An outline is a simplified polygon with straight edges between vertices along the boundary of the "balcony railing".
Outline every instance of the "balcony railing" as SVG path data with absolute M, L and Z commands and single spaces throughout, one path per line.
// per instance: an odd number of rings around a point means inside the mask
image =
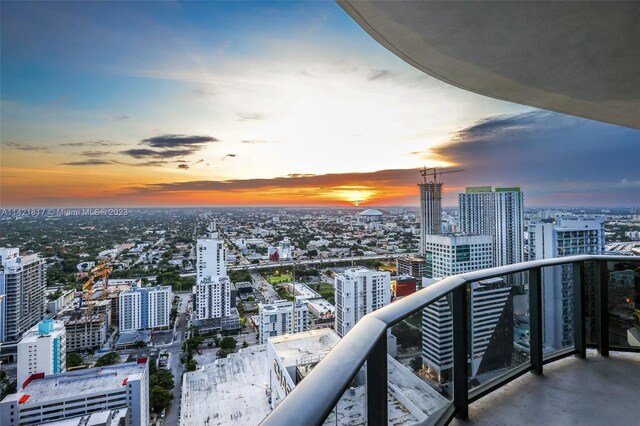
M 527 372 L 542 374 L 544 364 L 572 355 L 585 358 L 588 346 L 596 348 L 601 356 L 608 356 L 610 350 L 640 352 L 637 340 L 640 328 L 640 256 L 620 256 L 583 255 L 561 258 L 538 260 L 450 276 L 413 294 L 365 316 L 262 422 L 265 426 L 296 425 L 321 425 L 329 418 L 337 423 L 342 411 L 353 408 L 353 396 L 347 405 L 343 402 L 346 394 L 357 395 L 354 389 L 358 382 L 365 391 L 359 394 L 366 405 L 356 423 L 389 424 L 389 394 L 391 388 L 398 390 L 397 368 L 404 368 L 388 357 L 388 331 L 413 316 L 413 324 L 422 310 L 439 301 L 438 312 L 442 315 L 442 306 L 449 306 L 450 317 L 446 317 L 453 325 L 453 332 L 436 333 L 445 343 L 453 337 L 452 368 L 444 375 L 440 370 L 434 379 L 433 369 L 422 374 L 418 382 L 412 382 L 413 394 L 424 383 L 429 383 L 428 398 L 420 401 L 439 401 L 419 420 L 419 424 L 447 424 L 453 417 L 466 418 L 470 404 Z M 506 297 L 495 302 L 506 314 L 495 315 L 491 326 L 505 330 L 502 341 L 492 340 L 487 345 L 473 337 L 476 318 L 480 336 L 484 325 L 480 299 L 476 283 L 487 283 L 496 278 L 502 278 L 502 288 L 509 287 Z M 510 354 L 507 359 L 478 367 L 474 362 L 491 351 L 504 355 L 504 348 Z M 562 282 L 562 265 L 572 265 L 569 282 Z M 554 314 L 553 300 L 563 297 L 568 300 L 560 301 Z M 484 348 L 476 358 L 471 352 L 477 348 Z M 432 321 L 433 309 L 425 317 L 425 321 Z M 497 325 L 506 318 L 508 326 Z M 492 345 L 501 345 L 496 352 Z M 573 308 L 567 311 L 566 302 Z M 569 312 L 572 321 L 566 321 Z

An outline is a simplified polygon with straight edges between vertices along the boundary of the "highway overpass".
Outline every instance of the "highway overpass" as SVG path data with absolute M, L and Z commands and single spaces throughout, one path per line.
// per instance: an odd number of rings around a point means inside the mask
M 419 253 L 400 253 L 398 254 L 384 254 L 364 256 L 325 258 L 283 261 L 260 264 L 237 265 L 228 267 L 228 271 L 241 270 L 253 271 L 264 270 L 294 266 L 304 266 L 325 265 L 339 263 L 344 263 L 359 262 L 369 260 L 385 260 L 408 256 L 415 256 Z M 181 274 L 182 277 L 195 276 L 195 272 L 189 273 Z

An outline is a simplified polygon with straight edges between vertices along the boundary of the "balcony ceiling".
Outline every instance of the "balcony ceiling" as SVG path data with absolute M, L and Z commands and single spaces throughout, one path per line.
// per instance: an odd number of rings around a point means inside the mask
M 495 98 L 623 126 L 640 129 L 640 2 L 462 2 L 337 0 L 341 7 L 366 31 L 382 45 L 411 65 L 432 76 L 460 88 Z

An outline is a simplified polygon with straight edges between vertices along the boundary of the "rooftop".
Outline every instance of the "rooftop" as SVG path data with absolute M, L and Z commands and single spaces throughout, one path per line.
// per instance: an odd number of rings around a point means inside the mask
M 64 322 L 60 321 L 47 320 L 43 320 L 30 329 L 24 333 L 22 338 L 21 343 L 34 342 L 41 336 L 61 333 L 65 331 Z
M 380 210 L 374 209 L 367 209 L 359 213 L 359 216 L 382 216 L 383 214 Z
M 147 364 L 134 362 L 98 368 L 63 373 L 32 380 L 20 391 L 6 397 L 4 401 L 19 400 L 25 395 L 29 395 L 28 399 L 21 405 L 25 406 L 71 397 L 77 395 L 86 395 L 101 392 L 110 389 L 116 389 L 122 387 L 125 379 L 130 380 L 139 379 L 145 371 Z
M 297 282 L 293 284 L 285 284 L 289 289 L 294 288 L 295 290 L 295 295 L 304 297 L 306 299 L 320 298 L 321 296 L 314 290 L 307 285 L 302 283 Z
M 142 330 L 138 331 L 124 332 L 120 333 L 117 341 L 116 346 L 121 346 L 125 345 L 132 344 L 138 341 L 142 341 L 148 343 L 151 339 L 151 331 L 147 330 Z
M 256 425 L 262 421 L 271 410 L 268 402 L 267 391 L 269 384 L 266 354 L 266 348 L 263 344 L 245 349 L 224 359 L 220 359 L 193 372 L 189 372 L 184 375 L 180 425 L 204 425 L 211 426 L 232 424 L 241 425 Z
M 318 329 L 305 332 L 285 335 L 270 338 L 270 342 L 286 367 L 294 366 L 300 363 L 303 358 L 312 355 L 316 356 L 320 354 L 329 352 L 341 339 L 332 329 Z

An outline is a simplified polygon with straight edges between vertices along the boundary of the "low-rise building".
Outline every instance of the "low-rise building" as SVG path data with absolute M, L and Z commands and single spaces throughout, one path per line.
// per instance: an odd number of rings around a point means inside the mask
M 405 257 L 400 257 L 396 259 L 396 267 L 398 275 L 406 275 L 411 276 L 419 280 L 420 279 L 425 276 L 427 266 L 425 257 L 411 256 Z
M 391 281 L 392 294 L 395 299 L 398 299 L 407 296 L 416 292 L 417 288 L 417 280 L 415 277 L 404 275 L 393 278 Z
M 275 408 L 315 367 L 339 342 L 340 338 L 332 329 L 319 329 L 297 334 L 275 337 L 267 342 L 267 368 L 269 369 L 270 399 L 271 406 Z M 388 374 L 388 398 L 389 402 L 388 425 L 429 424 L 429 419 L 450 403 L 447 399 L 391 356 L 387 354 Z M 333 411 L 325 421 L 327 425 L 343 425 L 366 424 L 367 399 L 366 394 L 366 374 L 363 368 L 352 381 L 349 391 L 345 392 L 338 403 L 340 410 Z
M 30 376 L 23 387 L 19 392 L 7 396 L 0 404 L 0 422 L 3 426 L 34 425 L 76 417 L 98 411 L 122 409 L 127 409 L 129 423 L 133 426 L 147 426 L 149 422 L 149 388 L 147 359 L 143 358 L 135 362 L 84 370 L 80 370 L 47 376 L 41 372 Z

